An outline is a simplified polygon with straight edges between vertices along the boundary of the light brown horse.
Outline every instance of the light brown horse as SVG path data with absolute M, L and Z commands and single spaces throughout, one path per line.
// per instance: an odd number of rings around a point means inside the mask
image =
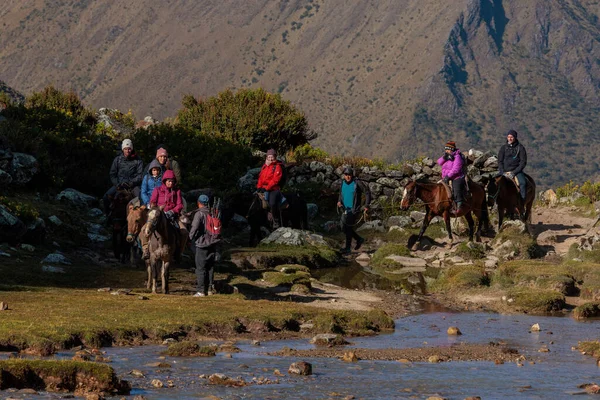
M 453 239 L 450 223 L 450 217 L 455 218 L 464 216 L 468 223 L 469 229 L 469 241 L 473 241 L 474 220 L 472 213 L 478 218 L 478 225 L 476 233 L 476 240 L 480 243 L 482 227 L 485 225 L 486 229 L 489 222 L 489 217 L 487 208 L 484 188 L 479 184 L 472 182 L 469 183 L 469 187 L 470 195 L 465 197 L 465 204 L 466 206 L 461 214 L 455 216 L 450 213 L 453 203 L 445 187 L 440 183 L 422 183 L 414 181 L 410 181 L 405 187 L 401 204 L 401 210 L 407 210 L 418 199 L 422 200 L 425 207 L 425 215 L 421 229 L 416 242 L 413 247 L 414 250 L 419 247 L 423 234 L 434 216 L 441 216 L 443 217 L 451 246 Z
M 498 232 L 502 225 L 505 214 L 513 215 L 517 211 L 522 222 L 530 223 L 531 219 L 531 211 L 536 195 L 536 185 L 533 179 L 528 175 L 524 173 L 526 181 L 526 197 L 524 202 L 521 198 L 519 190 L 514 182 L 502 175 L 491 179 L 487 184 L 488 202 L 488 206 L 492 207 L 495 202 L 498 206 Z
M 129 204 L 128 208 L 127 221 L 127 225 L 128 229 L 126 238 L 128 242 L 133 244 L 137 239 L 147 221 L 148 210 L 145 205 L 139 206 L 134 206 L 133 204 Z M 147 290 L 151 288 L 152 276 L 152 269 L 149 260 L 145 260 L 146 267 L 148 274 L 148 279 L 146 283 Z

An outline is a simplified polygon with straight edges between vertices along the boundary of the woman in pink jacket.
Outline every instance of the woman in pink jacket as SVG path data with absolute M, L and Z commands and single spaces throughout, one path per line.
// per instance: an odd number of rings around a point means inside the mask
M 448 141 L 445 146 L 445 154 L 436 161 L 442 168 L 442 178 L 447 185 L 451 179 L 452 183 L 452 188 L 457 207 L 451 211 L 452 214 L 459 215 L 465 208 L 464 203 L 465 201 L 464 194 L 466 187 L 465 175 L 463 171 L 464 161 L 459 149 L 457 149 L 454 141 Z

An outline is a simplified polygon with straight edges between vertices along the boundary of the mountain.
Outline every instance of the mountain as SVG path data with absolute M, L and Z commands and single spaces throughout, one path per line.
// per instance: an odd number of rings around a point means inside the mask
M 599 3 L 594 0 L 338 0 L 222 1 L 202 0 L 135 0 L 126 3 L 83 0 L 8 0 L 0 11 L 3 33 L 0 37 L 0 79 L 26 94 L 50 84 L 77 92 L 88 105 L 113 107 L 159 118 L 175 115 L 184 93 L 206 98 L 226 88 L 261 87 L 281 94 L 306 112 L 311 127 L 320 134 L 315 144 L 337 154 L 354 154 L 396 161 L 422 155 L 439 155 L 446 140 L 455 140 L 461 148 L 475 147 L 496 151 L 504 141 L 507 129 L 516 129 L 529 154 L 529 172 L 545 187 L 595 177 L 600 169 L 596 159 L 600 151 L 600 137 L 595 128 L 600 125 Z

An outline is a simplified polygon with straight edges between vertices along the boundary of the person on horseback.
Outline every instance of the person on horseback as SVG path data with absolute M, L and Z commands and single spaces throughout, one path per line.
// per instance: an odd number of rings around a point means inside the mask
M 141 205 L 146 205 L 149 209 L 150 205 L 150 200 L 153 192 L 155 188 L 161 186 L 162 182 L 162 176 L 163 172 L 159 161 L 155 159 L 150 164 L 148 167 L 148 172 L 143 179 L 140 193 L 140 197 Z
M 178 162 L 169 156 L 167 148 L 165 144 L 161 144 L 157 146 L 156 159 L 159 163 L 161 167 L 161 174 L 168 170 L 172 170 L 174 173 L 177 180 L 178 185 L 181 186 L 181 171 Z
M 466 205 L 465 202 L 465 196 L 466 186 L 465 175 L 463 170 L 464 160 L 454 141 L 448 141 L 444 148 L 444 155 L 437 160 L 437 162 L 442 168 L 442 179 L 448 186 L 452 180 L 452 190 L 456 203 L 456 207 L 450 212 L 455 216 L 463 212 Z
M 357 223 L 357 218 L 362 210 L 367 211 L 370 205 L 371 197 L 369 188 L 361 181 L 355 178 L 353 169 L 347 166 L 343 171 L 343 177 L 338 198 L 337 207 L 343 209 L 341 221 L 343 231 L 345 234 L 345 247 L 341 249 L 341 254 L 349 254 L 351 251 L 351 242 L 353 238 L 356 240 L 355 250 L 359 250 L 365 240 L 355 232 L 354 227 Z M 361 204 L 363 193 L 365 197 L 365 205 L 361 208 Z
M 276 151 L 273 149 L 269 149 L 266 154 L 266 158 L 265 163 L 262 167 L 259 176 L 257 186 L 257 191 L 264 193 L 265 198 L 268 202 L 270 207 L 273 219 L 273 228 L 276 229 L 281 226 L 280 213 L 281 206 L 284 202 L 281 190 L 280 184 L 283 174 L 283 169 L 282 164 L 276 159 Z
M 198 198 L 198 210 L 195 212 L 189 234 L 189 239 L 195 247 L 195 260 L 197 283 L 197 292 L 192 296 L 197 297 L 202 297 L 215 293 L 213 282 L 214 276 L 214 265 L 217 258 L 217 240 L 211 238 L 210 234 L 206 231 L 206 220 L 209 214 L 209 197 L 202 193 Z
M 103 195 L 103 202 L 105 213 L 109 213 L 110 202 L 116 193 L 118 189 L 131 189 L 137 198 L 140 194 L 140 186 L 142 182 L 143 172 L 143 162 L 139 156 L 133 151 L 133 142 L 129 139 L 124 139 L 121 146 L 122 152 L 113 161 L 110 171 L 110 178 L 113 186 Z
M 174 174 L 172 170 L 166 170 L 162 177 L 162 184 L 154 189 L 150 201 L 150 207 L 163 207 L 163 212 L 172 225 L 179 228 L 182 237 L 187 238 L 187 230 L 184 225 L 179 222 L 179 216 L 183 208 L 183 204 L 181 192 L 177 187 L 177 182 Z M 148 236 L 141 234 L 140 238 L 143 251 L 142 258 L 148 260 L 150 256 L 148 248 Z M 183 248 L 185 243 L 181 243 L 180 248 Z
M 526 186 L 526 179 L 523 171 L 527 164 L 527 154 L 525 148 L 518 140 L 518 133 L 514 130 L 510 130 L 507 134 L 507 143 L 500 148 L 498 155 L 499 176 L 503 175 L 512 181 L 516 177 L 519 184 L 520 194 L 522 201 L 524 201 L 527 193 Z

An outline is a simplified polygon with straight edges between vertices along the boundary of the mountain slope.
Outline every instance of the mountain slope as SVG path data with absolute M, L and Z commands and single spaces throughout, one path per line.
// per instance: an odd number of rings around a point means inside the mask
M 9 2 L 0 12 L 4 32 L 0 37 L 0 79 L 26 94 L 50 84 L 77 91 L 88 105 L 132 109 L 139 117 L 149 114 L 159 118 L 173 116 L 183 95 L 210 96 L 228 87 L 260 87 L 281 93 L 306 112 L 311 126 L 321 135 L 316 143 L 329 151 L 398 160 L 422 154 L 437 154 L 446 140 L 455 138 L 463 149 L 473 146 L 495 150 L 504 142 L 504 132 L 514 127 L 530 152 L 530 170 L 543 187 L 597 173 L 596 155 L 600 150 L 600 136 L 594 131 L 598 123 L 600 68 L 598 63 L 599 7 L 596 1 L 572 0 L 432 0 L 342 1 L 338 0 L 224 1 L 168 0 L 159 5 L 149 0 L 135 0 L 124 5 L 94 1 L 25 0 Z

